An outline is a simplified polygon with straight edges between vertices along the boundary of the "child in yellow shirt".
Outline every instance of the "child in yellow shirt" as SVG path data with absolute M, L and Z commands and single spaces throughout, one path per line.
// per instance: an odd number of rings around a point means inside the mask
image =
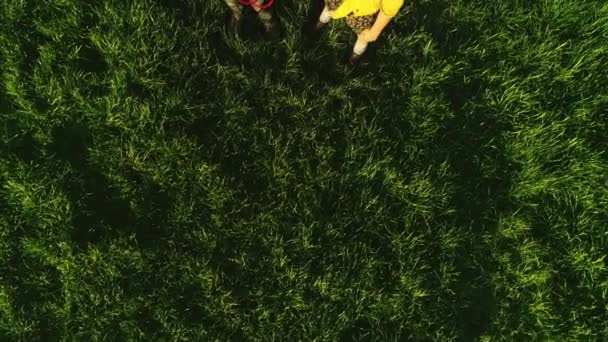
M 319 30 L 332 19 L 338 19 L 345 18 L 346 22 L 358 36 L 349 59 L 350 64 L 355 64 L 360 58 L 367 48 L 369 42 L 375 41 L 384 29 L 397 14 L 403 5 L 404 0 L 325 0 L 325 7 L 319 18 L 315 29 Z

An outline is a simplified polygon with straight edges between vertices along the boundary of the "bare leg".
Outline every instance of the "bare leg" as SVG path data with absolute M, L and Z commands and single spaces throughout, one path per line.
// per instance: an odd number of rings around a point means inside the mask
M 331 15 L 333 14 L 333 10 L 332 12 L 327 5 L 324 8 L 324 9 L 319 18 L 319 22 L 323 23 L 324 24 L 328 23 L 331 19 Z
M 354 46 L 353 51 L 354 53 L 358 55 L 361 55 L 366 51 L 368 44 L 369 43 L 365 41 L 359 38 L 358 38 Z
M 349 63 L 356 64 L 360 58 L 365 52 L 368 46 L 368 41 L 361 39 L 361 33 L 372 28 L 376 19 L 376 15 L 370 15 L 366 16 L 357 17 L 353 16 L 348 16 L 346 19 L 347 24 L 351 27 L 351 29 L 357 33 L 357 40 L 353 48 L 351 55 L 349 59 Z
M 266 32 L 270 32 L 273 28 L 274 26 L 272 14 L 270 10 L 266 8 L 258 8 L 264 4 L 264 0 L 256 0 L 257 8 L 256 6 L 252 6 L 257 13 L 266 31 Z
M 238 2 L 237 0 L 225 0 L 226 3 L 230 9 L 233 17 L 237 22 L 241 20 L 242 13 L 241 10 L 241 6 Z
M 359 60 L 363 54 L 366 50 L 369 43 L 365 41 L 358 37 L 358 38 L 353 48 L 353 50 L 349 58 L 349 64 L 353 65 L 358 63 Z
M 320 16 L 314 29 L 318 32 L 319 31 L 327 24 L 331 21 L 332 17 L 332 15 L 334 11 L 330 9 L 329 5 L 326 2 L 324 9 L 320 15 Z

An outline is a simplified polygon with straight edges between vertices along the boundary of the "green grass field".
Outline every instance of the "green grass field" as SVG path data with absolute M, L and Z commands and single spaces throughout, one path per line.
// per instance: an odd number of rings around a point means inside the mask
M 310 9 L 308 1 L 277 1 L 274 6 L 283 26 L 283 37 L 272 41 L 255 32 L 255 17 L 249 16 L 247 30 L 241 38 L 226 33 L 226 6 L 220 0 L 107 0 L 1 0 L 0 15 L 0 341 L 298 341 L 602 341 L 608 338 L 608 10 L 607 2 L 586 0 L 410 0 L 357 68 L 346 67 L 340 59 L 355 37 L 342 21 L 333 23 L 316 44 L 303 37 L 301 31 Z

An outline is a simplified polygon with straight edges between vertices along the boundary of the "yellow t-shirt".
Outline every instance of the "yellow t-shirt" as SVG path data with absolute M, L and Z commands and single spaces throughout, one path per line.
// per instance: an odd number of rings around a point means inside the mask
M 392 17 L 398 13 L 404 2 L 404 0 L 345 0 L 335 11 L 332 16 L 335 19 L 342 18 L 352 13 L 355 16 L 365 16 L 374 14 L 381 10 L 382 10 L 385 15 Z

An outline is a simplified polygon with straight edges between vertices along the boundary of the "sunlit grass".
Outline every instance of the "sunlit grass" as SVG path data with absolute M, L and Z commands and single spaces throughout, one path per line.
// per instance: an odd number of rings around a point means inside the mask
M 0 340 L 310 340 L 567 341 L 598 340 L 607 335 L 608 307 L 608 94 L 608 5 L 592 1 L 419 1 L 410 2 L 356 70 L 339 62 L 354 37 L 342 23 L 333 23 L 316 44 L 301 37 L 308 3 L 275 4 L 285 32 L 280 40 L 264 40 L 250 23 L 244 37 L 233 37 L 224 26 L 225 8 L 221 1 L 124 1 L 106 2 L 5 0 L 0 9 Z

